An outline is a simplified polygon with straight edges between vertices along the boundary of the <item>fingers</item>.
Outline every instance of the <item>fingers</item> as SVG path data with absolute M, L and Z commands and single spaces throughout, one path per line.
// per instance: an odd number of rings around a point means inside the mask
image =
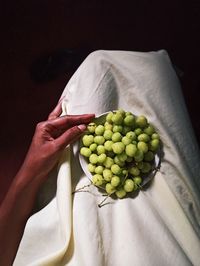
M 82 115 L 69 115 L 61 117 L 55 119 L 50 121 L 50 122 L 52 125 L 53 126 L 60 130 L 66 130 L 73 126 L 83 124 L 87 124 L 91 122 L 91 121 L 95 116 L 95 114 L 84 114 Z
M 52 112 L 49 114 L 48 119 L 49 120 L 51 120 L 57 118 L 61 115 L 62 111 L 62 102 L 63 96 L 59 101 L 58 103 Z
M 86 127 L 87 126 L 80 124 L 82 125 L 75 126 L 66 131 L 59 137 L 55 140 L 56 146 L 57 144 L 58 149 L 64 149 L 67 145 L 72 143 L 79 138 L 84 131 L 85 131 Z

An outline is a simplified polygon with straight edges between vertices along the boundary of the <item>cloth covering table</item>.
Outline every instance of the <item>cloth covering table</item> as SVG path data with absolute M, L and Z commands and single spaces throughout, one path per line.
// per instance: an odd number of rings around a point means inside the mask
M 40 208 L 28 221 L 13 266 L 26 266 L 30 265 L 41 266 L 47 265 L 94 266 L 163 266 L 174 265 L 178 266 L 195 265 L 200 266 L 200 155 L 185 105 L 178 79 L 166 51 L 151 52 L 107 51 L 102 50 L 91 53 L 77 70 L 68 83 L 63 93 L 63 114 L 71 114 L 94 113 L 98 115 L 102 113 L 120 108 L 130 111 L 136 115 L 143 114 L 152 122 L 157 129 L 162 141 L 164 154 L 160 168 L 148 189 L 141 191 L 136 197 L 119 200 L 110 200 L 110 203 L 98 209 L 98 204 L 102 199 L 101 193 L 93 186 L 72 195 L 73 191 L 89 183 L 79 164 L 79 151 L 77 143 L 65 149 L 58 166 L 40 192 L 38 203 Z

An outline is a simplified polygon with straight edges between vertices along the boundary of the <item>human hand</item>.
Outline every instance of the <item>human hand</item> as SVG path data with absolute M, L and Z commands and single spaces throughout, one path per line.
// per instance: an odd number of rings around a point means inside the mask
M 22 166 L 15 177 L 3 202 L 0 207 L 0 242 L 4 243 L 3 248 L 0 249 L 0 265 L 12 265 L 18 247 L 23 234 L 26 222 L 31 214 L 35 201 L 36 196 L 39 188 L 58 161 L 60 155 L 66 146 L 78 139 L 86 128 L 86 125 L 94 118 L 94 114 L 76 115 L 68 115 L 60 117 L 61 111 L 61 100 L 49 116 L 47 121 L 42 122 L 37 125 L 29 150 Z
M 95 114 L 73 115 L 68 115 L 59 117 L 62 111 L 61 106 L 61 100 L 54 110 L 50 114 L 47 121 L 41 122 L 37 124 L 34 136 L 28 152 L 21 170 L 27 172 L 31 173 L 31 178 L 38 179 L 42 182 L 58 161 L 59 157 L 61 153 L 68 144 L 72 143 L 79 138 L 85 129 L 87 124 L 94 118 Z

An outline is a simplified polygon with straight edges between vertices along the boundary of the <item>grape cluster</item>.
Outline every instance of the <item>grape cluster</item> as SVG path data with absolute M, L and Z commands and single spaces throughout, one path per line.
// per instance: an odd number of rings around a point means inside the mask
M 94 121 L 87 126 L 87 131 L 81 138 L 82 146 L 80 150 L 80 154 L 87 158 L 89 172 L 92 174 L 92 183 L 96 186 L 105 190 L 108 195 L 114 194 L 119 198 L 124 198 L 127 194 L 136 190 L 140 189 L 143 180 L 152 170 L 154 165 L 155 155 L 159 148 L 160 144 L 159 136 L 152 125 L 147 120 L 146 116 L 136 116 L 129 112 L 119 109 L 119 110 L 107 113 L 103 122 L 100 124 Z

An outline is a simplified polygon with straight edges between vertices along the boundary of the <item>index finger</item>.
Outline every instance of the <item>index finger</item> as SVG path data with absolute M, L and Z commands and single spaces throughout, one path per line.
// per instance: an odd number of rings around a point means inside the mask
M 95 116 L 95 114 L 83 114 L 81 115 L 66 115 L 55 119 L 50 121 L 51 124 L 58 129 L 62 130 L 66 130 L 74 126 L 82 124 L 87 124 L 91 122 L 91 121 Z

